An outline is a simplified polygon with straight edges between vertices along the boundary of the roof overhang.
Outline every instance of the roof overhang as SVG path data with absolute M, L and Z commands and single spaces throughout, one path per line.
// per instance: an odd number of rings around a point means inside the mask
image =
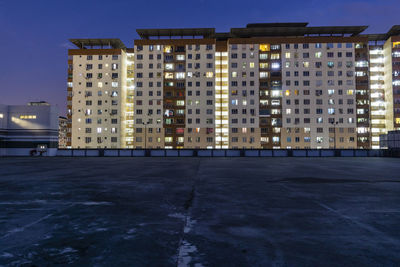
M 231 31 L 232 36 L 242 38 L 258 37 L 279 36 L 296 36 L 319 35 L 346 35 L 355 36 L 359 34 L 365 30 L 369 26 L 335 26 L 331 27 L 268 27 L 260 28 L 262 27 L 246 28 L 232 28 Z
M 150 37 L 174 37 L 181 36 L 179 37 L 188 36 L 201 36 L 204 38 L 211 38 L 215 36 L 215 28 L 178 28 L 176 29 L 137 29 L 136 31 L 140 37 L 140 38 L 145 39 L 150 39 Z
M 78 48 L 83 49 L 89 49 L 95 47 L 110 47 L 116 49 L 125 49 L 126 47 L 123 42 L 119 39 L 115 38 L 109 38 L 107 39 L 70 39 L 70 42 L 77 46 Z

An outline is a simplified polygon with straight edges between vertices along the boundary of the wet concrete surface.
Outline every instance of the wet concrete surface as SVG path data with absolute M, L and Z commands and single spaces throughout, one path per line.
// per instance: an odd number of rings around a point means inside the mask
M 400 159 L 386 158 L 0 158 L 0 266 L 198 266 L 400 266 Z

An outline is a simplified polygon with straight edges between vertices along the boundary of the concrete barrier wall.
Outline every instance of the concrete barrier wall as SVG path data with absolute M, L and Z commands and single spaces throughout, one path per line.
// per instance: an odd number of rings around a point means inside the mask
M 87 150 L 86 152 L 86 156 L 89 157 L 95 157 L 100 156 L 100 151 L 98 150 Z
M 42 156 L 76 157 L 96 157 L 100 156 L 109 157 L 400 157 L 400 150 L 388 150 L 384 149 L 380 150 L 342 149 L 307 149 L 291 150 L 279 149 L 275 150 L 269 149 L 246 149 L 242 150 L 224 149 L 165 149 L 150 150 L 138 149 L 76 149 L 50 149 Z M 29 156 L 30 149 L 20 149 L 0 148 L 0 156 Z
M 192 150 L 179 150 L 179 154 L 181 154 L 178 156 L 185 157 L 189 157 L 194 156 L 194 151 Z
M 119 150 L 115 149 L 108 149 L 104 150 L 104 156 L 109 157 L 115 157 L 119 156 Z

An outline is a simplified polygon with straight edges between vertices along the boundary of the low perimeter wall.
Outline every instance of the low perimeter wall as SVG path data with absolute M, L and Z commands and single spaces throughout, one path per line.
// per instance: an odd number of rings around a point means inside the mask
M 263 150 L 265 149 L 234 150 L 224 149 L 226 150 L 212 149 L 181 149 L 177 150 L 169 149 L 164 150 L 116 149 L 59 149 L 56 155 L 63 157 L 400 157 L 400 150 L 369 150 L 347 149 L 318 149 L 296 150 Z

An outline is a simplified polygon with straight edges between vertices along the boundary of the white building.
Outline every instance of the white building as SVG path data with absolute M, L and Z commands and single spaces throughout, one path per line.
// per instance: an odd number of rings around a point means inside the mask
M 47 151 L 44 155 L 55 155 L 58 147 L 58 108 L 50 105 L 44 102 L 33 102 L 26 105 L 4 105 L 0 104 L 0 156 L 28 156 L 32 150 L 43 149 Z

